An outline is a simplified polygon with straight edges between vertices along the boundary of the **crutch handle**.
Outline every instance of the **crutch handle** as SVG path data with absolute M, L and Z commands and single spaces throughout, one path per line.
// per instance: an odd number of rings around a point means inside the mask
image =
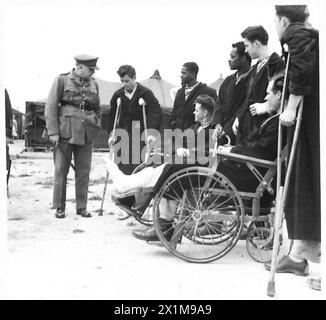
M 145 106 L 146 108 L 146 103 L 144 99 L 142 98 L 141 97 L 138 101 L 139 105 L 143 106 L 142 107 L 143 118 L 144 132 L 145 136 L 146 150 L 145 162 L 147 162 L 147 160 L 149 157 L 150 153 L 150 149 L 148 141 L 147 123 L 146 113 Z

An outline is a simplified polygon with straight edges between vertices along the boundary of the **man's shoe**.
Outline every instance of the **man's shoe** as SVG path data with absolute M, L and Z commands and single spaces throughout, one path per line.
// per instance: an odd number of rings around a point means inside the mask
M 61 208 L 57 208 L 55 215 L 55 217 L 60 219 L 65 218 L 66 214 L 65 216 L 65 211 L 62 209 Z
M 159 241 L 159 239 L 154 226 L 144 230 L 134 230 L 132 234 L 136 238 L 141 240 L 150 241 Z M 172 226 L 172 222 L 166 220 L 161 218 L 159 218 L 159 222 L 162 232 L 168 242 L 171 238 L 174 230 Z
M 309 270 L 308 263 L 306 259 L 302 262 L 295 262 L 288 256 L 283 256 L 279 261 L 275 271 L 278 273 L 292 273 L 299 276 L 307 276 L 309 272 Z M 265 269 L 269 271 L 270 271 L 271 267 L 271 263 L 269 262 L 264 264 Z
M 156 233 L 155 227 L 152 227 L 145 230 L 134 230 L 132 233 L 134 237 L 141 240 L 150 241 L 159 241 L 158 237 Z
M 81 217 L 88 218 L 92 217 L 92 215 L 83 208 L 84 209 L 77 209 L 77 215 L 81 215 Z

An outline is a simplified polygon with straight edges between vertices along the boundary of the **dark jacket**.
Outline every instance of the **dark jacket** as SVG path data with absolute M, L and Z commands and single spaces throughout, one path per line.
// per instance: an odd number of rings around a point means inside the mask
M 71 144 L 83 145 L 87 142 L 91 142 L 93 140 L 100 129 L 101 123 L 101 115 L 99 95 L 98 85 L 93 78 L 86 82 L 82 83 L 78 77 L 72 72 L 59 75 L 55 80 L 50 90 L 45 107 L 45 117 L 47 132 L 48 136 L 55 135 L 59 135 L 61 141 Z
M 287 27 L 281 39 L 281 43 L 284 49 L 286 43 L 291 56 L 289 68 L 289 91 L 291 94 L 304 96 L 304 101 L 301 125 L 293 167 L 285 210 L 285 215 L 287 222 L 288 233 L 290 239 L 296 239 L 317 241 L 321 241 L 321 217 L 320 194 L 320 133 L 319 122 L 320 124 L 319 105 L 319 36 L 318 31 L 301 23 L 294 23 Z M 289 128 L 288 145 L 292 141 L 294 126 Z
M 249 109 L 249 106 L 255 103 L 261 103 L 265 101 L 267 86 L 268 88 L 269 79 L 275 75 L 282 72 L 285 68 L 285 64 L 283 60 L 274 52 L 270 57 L 267 63 L 257 72 L 258 61 L 253 67 L 250 72 L 249 79 L 248 89 L 245 101 L 238 114 L 239 122 L 237 137 L 237 143 L 240 143 L 245 140 L 254 129 L 268 117 L 268 114 L 258 115 L 252 116 Z
M 195 123 L 194 117 L 193 113 L 195 108 L 195 100 L 199 95 L 206 94 L 213 98 L 215 102 L 217 98 L 216 90 L 210 87 L 203 83 L 199 83 L 189 94 L 185 101 L 185 87 L 180 88 L 177 92 L 175 99 L 173 108 L 170 117 L 170 127 L 172 130 L 177 129 L 181 129 L 182 131 L 188 128 L 191 128 Z
M 154 194 L 158 192 L 165 180 L 174 173 L 184 168 L 189 167 L 196 165 L 204 166 L 208 167 L 210 158 L 209 157 L 210 148 L 214 147 L 209 142 L 213 142 L 211 138 L 212 136 L 212 132 L 214 129 L 214 125 L 210 124 L 210 125 L 204 128 L 198 133 L 199 124 L 195 123 L 191 128 L 188 128 L 188 130 L 193 130 L 193 136 L 194 140 L 187 145 L 181 144 L 176 146 L 174 152 L 180 147 L 189 148 L 189 144 L 195 148 L 189 149 L 190 153 L 188 157 L 179 158 L 175 152 L 172 156 L 172 159 L 165 159 L 171 162 L 164 167 L 162 174 L 155 185 L 153 190 Z M 179 197 L 182 197 L 182 193 L 185 189 L 198 186 L 198 180 L 197 175 L 185 175 L 183 179 L 173 183 L 168 187 L 172 189 L 171 190 L 172 199 L 179 195 Z M 164 195 L 168 197 L 168 194 Z M 203 141 L 205 138 L 205 142 Z
M 146 103 L 145 111 L 146 115 L 147 127 L 149 129 L 155 129 L 159 130 L 162 116 L 162 111 L 160 105 L 158 101 L 151 90 L 142 85 L 137 82 L 137 87 L 135 92 L 131 100 L 125 96 L 123 87 L 115 92 L 112 97 L 110 103 L 109 120 L 108 131 L 109 135 L 113 129 L 116 110 L 117 108 L 117 99 L 120 98 L 121 100 L 121 104 L 118 119 L 117 128 L 122 128 L 131 133 L 131 129 L 132 121 L 140 121 L 141 133 L 144 129 L 142 106 L 139 103 L 139 99 L 142 98 Z
M 185 132 L 189 130 L 190 136 L 189 134 L 189 139 L 183 139 L 183 141 L 180 141 L 180 144 L 170 144 L 174 147 L 172 152 L 173 156 L 177 157 L 176 152 L 177 148 L 185 148 L 189 150 L 189 156 L 183 160 L 189 160 L 193 163 L 197 162 L 198 158 L 203 159 L 200 161 L 208 161 L 209 154 L 210 152 L 210 148 L 213 148 L 214 144 L 212 137 L 215 126 L 212 123 L 198 131 L 200 127 L 200 123 L 195 123 L 192 127 L 187 129 Z
M 232 120 L 237 113 L 239 109 L 243 104 L 245 100 L 247 91 L 248 81 L 248 73 L 241 76 L 238 79 L 236 78 L 237 72 L 225 78 L 220 87 L 218 95 L 216 111 L 214 117 L 214 122 L 219 123 L 224 127 L 228 122 Z
M 115 115 L 117 110 L 117 99 L 121 98 L 121 103 L 117 121 L 117 128 L 123 129 L 127 131 L 129 140 L 128 146 L 124 145 L 124 151 L 128 150 L 128 163 L 119 163 L 118 166 L 125 174 L 131 174 L 134 170 L 142 161 L 141 157 L 142 151 L 145 146 L 144 140 L 141 140 L 141 136 L 144 130 L 143 111 L 143 107 L 139 103 L 139 99 L 142 98 L 146 104 L 145 109 L 147 129 L 154 129 L 159 130 L 162 115 L 162 111 L 159 103 L 152 91 L 141 84 L 137 83 L 137 87 L 131 100 L 125 95 L 123 87 L 116 91 L 113 95 L 110 102 L 109 121 L 108 130 L 109 136 L 114 126 Z M 119 158 L 122 154 L 122 150 L 114 149 L 114 150 Z M 133 134 L 133 128 L 139 130 L 139 137 L 135 134 Z M 118 143 L 120 138 L 118 137 Z
M 240 144 L 238 144 L 231 149 L 231 152 L 257 158 L 260 158 L 266 160 L 274 161 L 277 155 L 278 133 L 278 123 L 279 118 L 278 113 L 277 115 L 273 115 L 268 118 L 257 128 L 251 133 L 247 139 Z

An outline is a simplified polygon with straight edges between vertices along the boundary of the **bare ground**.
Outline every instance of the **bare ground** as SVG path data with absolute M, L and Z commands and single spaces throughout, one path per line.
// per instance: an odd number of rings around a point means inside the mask
M 13 162 L 10 180 L 10 197 L 8 201 L 8 231 L 7 298 L 12 299 L 188 299 L 271 299 L 266 296 L 266 288 L 270 273 L 264 270 L 263 265 L 253 261 L 246 252 L 245 241 L 240 241 L 232 251 L 220 260 L 207 264 L 193 264 L 183 261 L 172 255 L 163 247 L 151 245 L 131 237 L 132 229 L 143 228 L 139 223 L 131 219 L 120 221 L 111 213 L 118 210 L 109 200 L 109 188 L 106 197 L 103 216 L 98 216 L 97 211 L 100 207 L 105 175 L 104 153 L 94 153 L 92 167 L 88 209 L 94 216 L 88 220 L 75 215 L 74 187 L 73 172 L 69 173 L 67 193 L 67 219 L 54 219 L 54 212 L 51 208 L 52 195 L 53 167 L 51 154 L 31 153 L 21 153 Z M 306 282 L 308 278 L 285 274 L 277 274 L 276 281 L 277 299 L 322 299 L 322 293 L 308 288 Z M 312 275 L 317 266 L 311 265 Z

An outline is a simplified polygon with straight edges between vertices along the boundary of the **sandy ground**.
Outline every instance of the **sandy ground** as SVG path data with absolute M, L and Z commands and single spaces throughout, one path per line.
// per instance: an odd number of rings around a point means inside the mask
M 132 219 L 120 221 L 112 213 L 118 210 L 110 201 L 108 189 L 102 218 L 95 211 L 100 207 L 105 175 L 104 153 L 94 153 L 92 167 L 88 209 L 94 216 L 88 220 L 75 215 L 73 171 L 70 169 L 67 192 L 67 219 L 54 219 L 54 212 L 51 208 L 53 172 L 52 153 L 21 153 L 13 161 L 9 186 L 10 194 L 8 201 L 8 243 L 7 286 L 6 299 L 211 299 L 272 299 L 266 296 L 266 290 L 269 274 L 262 265 L 252 260 L 246 251 L 245 241 L 240 241 L 232 251 L 220 260 L 207 264 L 191 264 L 177 258 L 169 253 L 165 247 L 155 246 L 133 238 L 131 234 L 133 229 L 143 227 Z M 286 274 L 276 274 L 276 299 L 323 299 L 323 293 L 312 290 L 306 285 L 307 278 Z M 13 156 L 21 151 L 22 142 L 17 142 L 10 148 Z M 313 275 L 318 266 L 311 264 L 310 269 Z

